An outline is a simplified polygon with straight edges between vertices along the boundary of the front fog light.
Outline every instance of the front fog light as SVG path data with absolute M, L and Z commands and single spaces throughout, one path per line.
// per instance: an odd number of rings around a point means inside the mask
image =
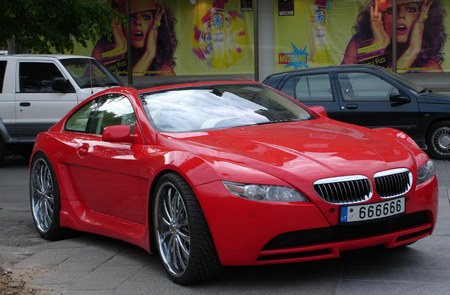
M 428 162 L 418 168 L 418 179 L 417 184 L 419 185 L 425 182 L 435 176 L 435 170 L 434 163 L 432 160 L 428 160 Z
M 226 188 L 233 194 L 237 196 L 253 200 L 266 201 L 294 202 L 308 202 L 308 199 L 303 195 L 297 191 L 291 188 L 282 186 L 265 185 L 253 184 L 246 184 L 231 182 L 223 181 Z

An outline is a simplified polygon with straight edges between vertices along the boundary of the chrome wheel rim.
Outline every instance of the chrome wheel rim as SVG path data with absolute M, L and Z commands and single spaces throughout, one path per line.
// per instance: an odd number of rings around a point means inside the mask
M 164 264 L 168 271 L 175 276 L 181 276 L 186 270 L 188 266 L 190 254 L 190 235 L 188 218 L 188 214 L 185 203 L 178 189 L 172 183 L 164 183 L 159 189 L 156 196 L 156 209 L 155 220 L 156 236 L 160 254 Z
M 443 127 L 436 130 L 433 135 L 433 144 L 435 148 L 436 151 L 443 155 L 447 155 L 450 154 L 450 128 L 448 127 Z
M 52 224 L 54 216 L 55 192 L 53 178 L 49 167 L 44 159 L 39 159 L 34 163 L 31 178 L 31 204 L 33 216 L 37 227 L 42 232 L 47 232 L 50 228 Z

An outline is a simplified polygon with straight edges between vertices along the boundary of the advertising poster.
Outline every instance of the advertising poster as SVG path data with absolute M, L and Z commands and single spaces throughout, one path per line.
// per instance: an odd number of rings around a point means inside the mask
M 240 0 L 199 0 L 195 1 L 165 0 L 130 0 L 131 52 L 134 76 L 206 75 L 235 74 L 250 74 L 254 72 L 253 31 L 253 14 L 250 3 L 244 3 Z M 112 38 L 100 37 L 97 43 L 87 48 L 76 48 L 75 54 L 91 55 L 101 62 L 113 72 L 119 75 L 127 75 L 128 64 L 126 31 L 120 22 L 112 19 L 111 24 Z M 120 13 L 125 16 L 125 0 L 111 0 L 105 5 L 110 5 Z
M 284 16 L 274 12 L 275 49 L 274 56 L 275 72 L 327 65 L 332 65 L 352 63 L 373 64 L 388 68 L 392 68 L 392 4 L 390 0 L 294 0 L 295 13 L 291 16 Z M 450 51 L 445 28 L 450 28 L 450 20 L 447 14 L 450 10 L 450 1 L 428 0 L 397 0 L 397 72 L 435 72 L 450 71 L 450 61 L 446 57 Z M 274 0 L 274 9 L 278 9 L 279 2 Z

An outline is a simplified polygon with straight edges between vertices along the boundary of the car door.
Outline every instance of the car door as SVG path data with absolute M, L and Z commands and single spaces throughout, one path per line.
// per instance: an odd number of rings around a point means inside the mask
M 39 132 L 46 130 L 55 123 L 77 104 L 77 96 L 73 89 L 66 93 L 59 92 L 53 89 L 52 84 L 54 78 L 65 78 L 55 63 L 51 61 L 38 61 L 24 60 L 17 63 L 18 80 L 16 83 L 15 106 L 16 128 L 16 136 L 21 141 L 32 141 Z
M 332 84 L 328 72 L 321 73 L 313 73 L 309 74 L 303 73 L 289 76 L 280 90 L 285 93 L 293 97 L 297 100 L 309 106 L 315 106 L 319 105 L 325 108 L 330 118 L 336 119 L 340 119 L 340 113 L 341 111 L 337 100 L 333 94 Z
M 346 71 L 337 71 L 333 73 L 334 79 L 338 84 L 338 91 L 337 96 L 339 100 L 341 108 L 341 120 L 347 122 L 372 128 L 375 127 L 392 127 L 403 131 L 414 137 L 418 128 L 419 120 L 419 109 L 417 101 L 406 91 L 398 84 L 391 80 L 384 79 L 380 76 L 374 74 L 370 72 Z M 410 102 L 390 102 L 390 96 L 406 98 Z
M 136 118 L 130 102 L 126 96 L 117 94 L 102 96 L 81 108 L 68 119 L 66 126 L 66 131 L 74 131 L 71 155 L 68 159 L 68 169 L 72 176 L 74 187 L 79 199 L 93 212 L 141 224 L 145 224 L 145 199 L 142 195 L 142 186 L 146 184 L 145 179 L 139 176 L 138 163 L 143 145 L 126 142 L 104 142 L 101 135 L 104 128 L 111 125 L 129 125 L 134 133 Z

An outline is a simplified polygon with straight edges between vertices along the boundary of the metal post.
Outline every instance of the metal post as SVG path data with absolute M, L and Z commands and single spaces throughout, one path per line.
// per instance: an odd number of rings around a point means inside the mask
M 127 27 L 126 31 L 127 47 L 127 69 L 128 85 L 134 84 L 133 83 L 133 66 L 132 62 L 131 41 L 131 34 L 130 13 L 130 0 L 126 0 L 126 21 Z
M 398 16 L 397 15 L 397 0 L 392 0 L 392 36 L 391 40 L 392 46 L 392 72 L 396 73 L 397 71 L 397 20 Z
M 253 7 L 254 27 L 254 75 L 254 79 L 259 82 L 259 44 L 258 46 L 259 40 L 259 32 L 258 27 L 259 29 L 258 18 L 259 20 L 258 15 L 259 14 L 258 7 L 258 0 L 253 0 L 252 7 Z

